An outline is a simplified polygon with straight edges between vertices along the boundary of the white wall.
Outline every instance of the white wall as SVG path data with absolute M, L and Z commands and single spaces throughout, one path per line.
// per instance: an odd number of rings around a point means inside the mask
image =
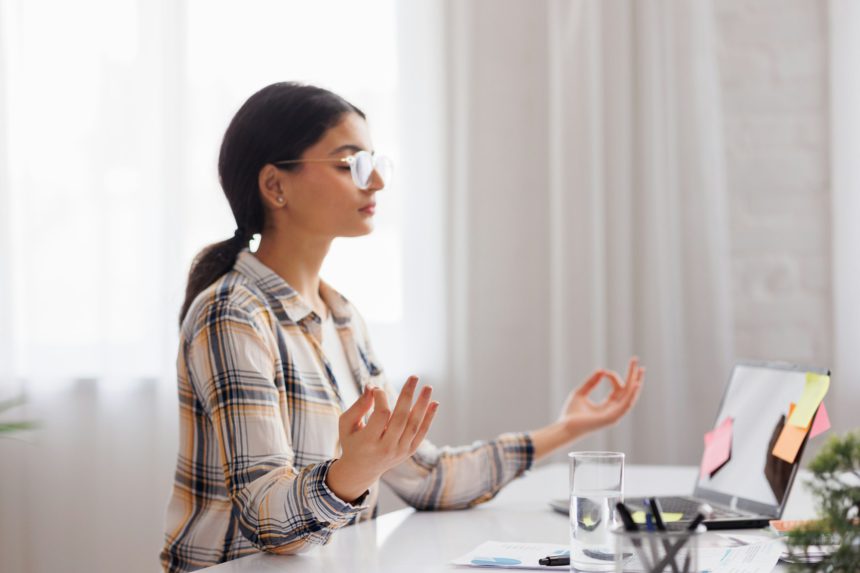
M 813 0 L 722 0 L 715 2 L 724 108 L 727 175 L 730 205 L 735 337 L 735 353 L 740 357 L 786 361 L 833 368 L 831 302 L 828 83 L 826 3 Z

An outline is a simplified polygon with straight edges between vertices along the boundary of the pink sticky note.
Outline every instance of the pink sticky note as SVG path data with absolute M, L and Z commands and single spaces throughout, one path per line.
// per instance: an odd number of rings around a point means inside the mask
M 810 439 L 819 435 L 830 429 L 831 425 L 827 411 L 823 402 L 821 402 L 810 431 Z
M 700 474 L 702 478 L 713 474 L 727 462 L 731 454 L 732 433 L 733 419 L 728 417 L 713 430 L 705 434 L 704 439 L 705 449 L 700 469 Z

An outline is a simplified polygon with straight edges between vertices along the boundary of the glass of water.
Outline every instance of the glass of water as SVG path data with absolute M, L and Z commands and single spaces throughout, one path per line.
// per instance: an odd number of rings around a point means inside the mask
M 611 532 L 616 526 L 618 521 L 615 508 L 616 503 L 623 500 L 623 480 L 624 454 L 616 452 L 573 452 L 568 454 L 570 471 L 570 526 L 571 548 L 570 567 L 571 571 L 612 571 L 615 566 L 615 543 Z

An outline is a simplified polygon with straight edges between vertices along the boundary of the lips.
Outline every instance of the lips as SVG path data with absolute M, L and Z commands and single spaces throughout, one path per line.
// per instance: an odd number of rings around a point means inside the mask
M 372 214 L 375 212 L 376 203 L 371 203 L 359 209 L 360 212 Z

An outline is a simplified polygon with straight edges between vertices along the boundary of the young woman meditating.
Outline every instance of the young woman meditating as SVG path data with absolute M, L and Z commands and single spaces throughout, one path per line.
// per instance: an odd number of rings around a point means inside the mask
M 633 357 L 624 381 L 611 370 L 598 370 L 570 394 L 557 420 L 542 428 L 525 433 L 509 433 L 464 447 L 437 447 L 425 439 L 439 404 L 432 400 L 432 390 L 412 375 L 395 395 L 372 348 L 363 318 L 352 304 L 318 276 L 333 239 L 363 235 L 372 232 L 376 193 L 384 188 L 391 165 L 374 151 L 365 114 L 342 98 L 318 87 L 278 82 L 252 95 L 237 112 L 223 138 L 218 165 L 221 184 L 238 226 L 231 238 L 203 249 L 192 265 L 181 315 L 181 333 L 177 364 L 180 413 L 180 442 L 173 491 L 168 507 L 162 562 L 166 572 L 194 570 L 255 552 L 294 553 L 325 543 L 340 527 L 374 516 L 380 479 L 411 506 L 426 510 L 465 508 L 487 501 L 539 459 L 591 431 L 613 424 L 633 406 L 641 387 L 644 371 Z M 615 388 L 605 400 L 595 404 L 588 395 L 606 377 Z M 253 234 L 260 234 L 259 248 L 252 254 L 247 247 Z

